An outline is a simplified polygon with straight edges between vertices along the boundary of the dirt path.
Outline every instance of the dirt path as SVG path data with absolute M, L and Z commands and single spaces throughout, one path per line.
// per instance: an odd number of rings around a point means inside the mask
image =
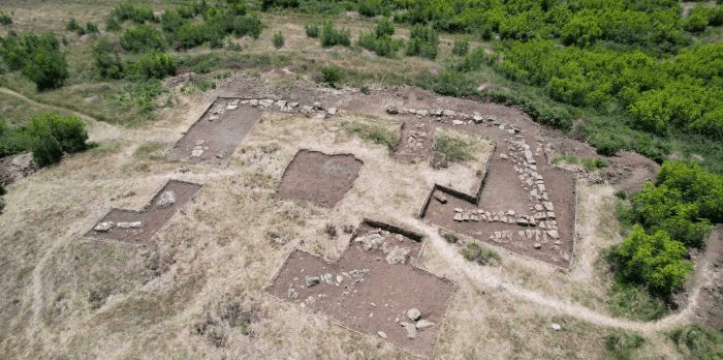
M 431 237 L 428 246 L 433 246 L 438 254 L 445 259 L 450 270 L 454 272 L 459 277 L 465 278 L 476 284 L 488 287 L 494 287 L 511 295 L 549 308 L 572 317 L 598 325 L 632 330 L 650 334 L 675 327 L 688 321 L 692 314 L 695 306 L 694 300 L 682 311 L 657 321 L 645 322 L 614 318 L 570 301 L 566 301 L 546 296 L 510 283 L 505 277 L 491 268 L 480 267 L 463 259 L 455 246 L 449 244 L 437 234 L 436 230 L 429 225 L 419 220 L 416 225 L 427 230 L 427 234 Z M 691 291 L 691 297 L 696 298 L 701 288 L 697 287 Z

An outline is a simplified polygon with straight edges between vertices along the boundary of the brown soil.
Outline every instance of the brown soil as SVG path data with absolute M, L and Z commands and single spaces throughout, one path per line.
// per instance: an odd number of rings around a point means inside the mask
M 410 162 L 420 162 L 429 159 L 434 151 L 434 134 L 436 127 L 435 121 L 429 117 L 416 117 L 408 116 L 403 118 L 404 124 L 402 127 L 401 138 L 399 143 L 395 148 L 391 156 L 399 161 Z
M 188 158 L 192 160 L 218 166 L 224 166 L 240 142 L 250 131 L 261 115 L 260 111 L 250 106 L 237 104 L 235 109 L 226 108 L 232 102 L 238 102 L 240 99 L 218 98 L 199 119 L 173 147 L 170 157 L 174 159 Z
M 717 329 L 723 329 L 723 224 L 718 224 L 713 227 L 713 231 L 706 245 L 704 264 L 707 263 L 708 271 L 711 281 L 709 285 L 702 287 L 698 301 L 698 306 L 695 312 L 696 316 L 703 322 L 708 325 Z
M 345 327 L 376 337 L 381 339 L 380 331 L 384 333 L 388 341 L 414 354 L 428 356 L 432 354 L 445 313 L 448 300 L 454 287 L 451 281 L 436 276 L 414 266 L 422 248 L 421 235 L 414 239 L 405 235 L 376 228 L 365 222 L 356 230 L 348 248 L 337 262 L 331 262 L 300 250 L 293 250 L 267 290 L 271 294 L 328 316 Z M 415 308 L 421 311 L 421 319 L 435 323 L 431 327 L 417 331 L 416 338 L 409 338 L 405 329 L 400 323 L 415 323 L 407 317 L 407 310 Z M 404 248 L 409 251 L 403 263 L 390 264 L 387 259 L 396 249 Z M 357 240 L 374 233 L 381 235 L 380 239 L 373 247 Z M 321 279 L 319 284 L 306 287 L 306 276 L 317 276 Z M 325 274 L 330 281 L 325 281 Z
M 354 180 L 358 177 L 358 173 L 363 163 L 352 155 L 342 154 L 329 155 L 316 151 L 300 150 L 287 167 L 277 190 L 277 199 L 292 199 L 312 202 L 317 205 L 330 208 L 340 201 L 353 185 Z
M 24 153 L 0 158 L 0 185 L 6 186 L 31 175 L 38 170 L 37 166 L 32 162 L 32 153 Z
M 170 180 L 153 198 L 143 209 L 139 211 L 119 209 L 113 209 L 88 232 L 86 236 L 99 239 L 106 239 L 132 243 L 145 243 L 151 240 L 156 233 L 171 219 L 178 209 L 182 207 L 201 189 L 201 185 L 174 180 Z M 142 222 L 141 228 L 120 228 L 116 226 L 105 232 L 95 230 L 97 225 L 105 222 L 112 222 L 117 225 L 120 222 Z M 158 207 L 158 201 L 162 194 L 171 190 L 175 196 L 175 201 L 172 205 L 165 207 Z

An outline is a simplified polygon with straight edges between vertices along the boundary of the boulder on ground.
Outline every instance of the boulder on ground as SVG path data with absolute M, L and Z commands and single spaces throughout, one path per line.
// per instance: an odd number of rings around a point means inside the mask
M 407 338 L 412 339 L 416 338 L 417 334 L 417 330 L 415 324 L 407 323 L 408 322 L 403 322 L 399 324 L 405 328 L 405 329 L 407 333 Z
M 175 193 L 172 191 L 166 191 L 161 194 L 161 195 L 157 203 L 157 207 L 163 209 L 169 207 L 175 203 L 176 201 Z
M 307 287 L 312 287 L 320 283 L 321 280 L 319 276 L 306 276 L 305 278 L 305 282 Z
M 407 315 L 410 320 L 415 321 L 419 320 L 421 317 L 421 311 L 416 308 L 412 308 L 407 311 Z
M 97 225 L 94 229 L 95 231 L 100 232 L 106 232 L 113 228 L 115 224 L 113 222 L 107 221 L 109 222 L 102 222 Z

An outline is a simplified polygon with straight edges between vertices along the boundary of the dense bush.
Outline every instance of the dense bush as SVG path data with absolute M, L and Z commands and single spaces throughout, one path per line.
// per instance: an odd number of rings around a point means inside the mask
M 274 47 L 278 49 L 284 46 L 285 40 L 283 35 L 279 30 L 274 36 L 272 40 Z
M 413 27 L 411 33 L 410 38 L 407 44 L 406 53 L 407 56 L 417 56 L 426 58 L 432 60 L 436 59 L 438 52 L 438 45 L 439 41 L 437 32 L 433 29 L 419 24 Z
M 321 72 L 323 77 L 323 81 L 333 87 L 342 79 L 343 75 L 342 70 L 335 66 L 330 66 L 326 67 L 322 67 Z
M 85 34 L 85 28 L 84 28 L 80 26 L 75 18 L 71 18 L 66 25 L 66 30 L 73 32 L 76 32 L 79 36 Z
M 134 68 L 138 75 L 145 79 L 162 79 L 166 77 L 175 75 L 177 66 L 175 59 L 171 56 L 160 51 L 154 51 L 141 58 L 135 65 Z
M 393 39 L 390 37 L 395 33 L 394 25 L 386 18 L 378 22 L 374 32 L 366 33 L 360 33 L 358 44 L 359 46 L 374 52 L 380 56 L 390 57 L 396 54 L 402 46 L 402 41 Z
M 164 47 L 164 40 L 160 32 L 153 27 L 146 25 L 141 25 L 135 28 L 125 30 L 120 37 L 120 43 L 123 48 L 128 51 L 135 52 L 154 50 L 162 50 Z
M 27 130 L 33 140 L 32 149 L 34 162 L 41 167 L 54 164 L 60 161 L 64 152 L 71 153 L 87 150 L 87 142 L 88 136 L 81 120 L 75 116 L 71 116 L 63 117 L 56 113 L 44 113 L 30 120 Z
M 299 8 L 300 4 L 299 0 L 262 0 L 261 5 L 263 11 L 267 11 L 273 8 Z
M 10 70 L 22 70 L 23 74 L 36 84 L 39 91 L 61 87 L 69 76 L 65 56 L 60 50 L 58 41 L 53 34 L 44 34 L 39 36 L 32 32 L 28 32 L 19 37 L 12 34 L 0 41 L 0 54 Z
M 89 33 L 99 33 L 99 29 L 96 23 L 91 22 L 87 22 L 86 25 L 86 32 Z
M 323 47 L 329 47 L 338 45 L 347 46 L 351 45 L 350 35 L 350 31 L 347 29 L 343 29 L 339 30 L 333 27 L 332 23 L 330 21 L 326 21 L 322 29 L 321 36 L 321 43 Z
M 125 70 L 125 66 L 119 55 L 113 51 L 112 45 L 107 40 L 102 40 L 97 43 L 92 52 L 92 56 L 96 70 L 97 70 L 101 78 L 106 79 L 120 79 L 124 77 Z
M 493 65 L 496 60 L 496 57 L 486 54 L 484 48 L 478 47 L 473 51 L 463 57 L 459 63 L 455 65 L 455 69 L 462 72 L 467 72 L 479 70 L 483 64 Z
M 137 7 L 130 3 L 122 3 L 117 6 L 111 13 L 117 20 L 122 22 L 127 20 L 131 20 L 137 23 L 141 24 L 147 22 L 145 21 L 157 22 L 158 20 L 153 13 L 153 9 L 149 8 Z
M 106 23 L 105 30 L 109 32 L 114 32 L 119 31 L 121 30 L 121 26 L 117 21 L 114 16 L 111 16 L 106 19 Z
M 653 293 L 666 297 L 682 286 L 685 279 L 693 270 L 693 264 L 682 257 L 686 254 L 686 247 L 681 243 L 671 239 L 665 231 L 658 231 L 651 235 L 647 234 L 641 225 L 635 225 L 630 236 L 628 236 L 622 244 L 615 248 L 611 254 L 611 259 L 617 272 L 623 281 L 641 284 L 647 286 Z

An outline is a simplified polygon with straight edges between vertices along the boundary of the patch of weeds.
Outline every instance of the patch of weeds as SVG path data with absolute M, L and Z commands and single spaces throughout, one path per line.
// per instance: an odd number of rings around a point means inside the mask
M 320 30 L 318 26 L 314 24 L 309 24 L 305 25 L 305 31 L 307 36 L 311 38 L 318 38 L 320 33 Z
M 351 45 L 351 34 L 349 29 L 343 29 L 339 30 L 333 27 L 332 22 L 326 21 L 321 33 L 321 43 L 323 47 L 330 47 L 338 45 L 347 46 L 347 47 Z
M 110 296 L 112 289 L 108 286 L 102 286 L 95 289 L 90 290 L 88 296 L 88 302 L 92 310 L 95 310 L 101 307 L 105 302 L 108 296 Z
M 430 159 L 430 165 L 433 169 L 437 170 L 445 168 L 447 168 L 449 164 L 447 157 L 444 153 L 437 151 L 435 151 Z
M 659 319 L 668 314 L 669 310 L 663 300 L 652 296 L 642 287 L 617 283 L 613 286 L 608 303 L 613 316 L 626 318 L 636 320 L 650 321 Z
M 368 95 L 370 94 L 370 90 L 368 86 L 364 85 L 365 86 L 362 86 L 360 90 L 363 94 Z
M 336 238 L 338 234 L 336 226 L 330 223 L 327 223 L 324 228 L 324 233 L 326 233 L 329 237 L 331 239 Z
M 699 324 L 689 324 L 682 328 L 674 331 L 670 334 L 670 338 L 674 341 L 677 347 L 678 351 L 685 355 L 687 359 L 699 359 L 704 360 L 721 359 L 723 356 L 723 334 L 719 332 Z
M 331 87 L 335 87 L 336 83 L 342 79 L 343 74 L 341 69 L 335 66 L 330 66 L 328 67 L 324 67 L 321 69 L 322 77 L 322 81 L 326 83 Z
M 154 160 L 158 160 L 162 158 L 161 153 L 164 147 L 164 144 L 157 142 L 146 142 L 138 147 L 134 153 L 133 156 L 137 158 Z
M 622 200 L 626 200 L 628 196 L 628 193 L 624 190 L 616 190 L 614 194 L 618 199 Z
M 457 39 L 456 39 L 451 53 L 457 56 L 464 56 L 468 54 L 469 50 L 469 38 L 467 37 L 461 37 Z
M 0 11 L 0 25 L 8 26 L 12 24 L 13 23 L 12 19 L 9 15 L 2 11 Z
M 616 359 L 624 360 L 633 358 L 633 354 L 637 352 L 637 350 L 641 348 L 645 342 L 643 337 L 636 333 L 621 331 L 607 334 L 604 338 L 605 349 Z
M 465 259 L 472 262 L 475 262 L 480 265 L 490 265 L 501 262 L 500 256 L 496 252 L 482 247 L 478 244 L 473 242 L 474 243 L 469 243 L 466 247 L 461 250 L 461 252 Z
M 460 241 L 460 237 L 457 235 L 451 232 L 445 231 L 446 230 L 440 228 L 438 232 L 440 236 L 442 236 L 448 243 L 453 244 L 454 244 Z
M 345 224 L 343 227 L 343 231 L 345 234 L 349 234 L 353 233 L 354 229 L 354 226 L 350 224 Z
M 397 145 L 400 139 L 400 135 L 381 126 L 377 125 L 372 125 L 355 122 L 345 122 L 341 125 L 346 131 L 363 139 L 381 145 L 385 145 L 390 149 Z
M 580 163 L 580 159 L 575 156 L 564 153 L 556 155 L 553 159 L 551 164 L 556 165 L 563 162 L 575 165 Z
M 436 150 L 445 155 L 448 161 L 466 161 L 474 159 L 472 152 L 472 143 L 459 137 L 443 131 L 439 131 L 435 133 L 434 144 Z
M 283 47 L 285 43 L 285 39 L 282 33 L 279 30 L 273 37 L 272 42 L 275 48 L 279 49 L 279 48 Z
M 604 158 L 596 157 L 598 158 L 590 159 L 586 159 L 582 160 L 582 164 L 587 170 L 591 171 L 602 168 L 608 166 L 608 162 Z

